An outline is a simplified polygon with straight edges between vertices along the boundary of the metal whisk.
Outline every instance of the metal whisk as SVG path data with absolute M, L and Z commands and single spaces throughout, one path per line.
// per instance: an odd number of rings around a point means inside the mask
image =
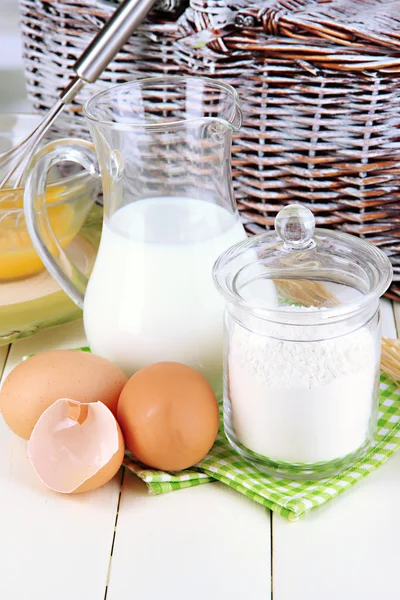
M 65 106 L 72 101 L 85 84 L 94 82 L 114 57 L 154 5 L 156 0 L 124 0 L 119 6 L 109 20 L 96 36 L 75 64 L 73 68 L 75 76 L 46 115 L 28 137 L 16 146 L 0 154 L 0 188 L 14 189 L 20 187 L 27 167 L 36 149 L 38 144 Z

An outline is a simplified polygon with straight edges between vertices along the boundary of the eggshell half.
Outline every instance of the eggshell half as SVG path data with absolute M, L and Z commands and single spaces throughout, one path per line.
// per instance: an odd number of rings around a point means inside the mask
M 28 446 L 28 456 L 34 470 L 44 485 L 53 490 L 62 493 L 77 493 L 89 491 L 100 487 L 109 481 L 118 472 L 124 457 L 124 441 L 119 425 L 110 410 L 102 402 L 88 403 L 80 403 L 70 399 L 64 398 L 56 401 L 42 414 L 33 430 Z
M 67 397 L 84 403 L 101 401 L 116 415 L 118 398 L 128 379 L 121 369 L 109 361 L 99 356 L 87 352 L 71 350 L 58 350 L 38 354 L 19 364 L 6 378 L 0 392 L 0 407 L 4 420 L 13 432 L 25 439 L 29 439 L 33 429 L 42 413 L 58 399 Z

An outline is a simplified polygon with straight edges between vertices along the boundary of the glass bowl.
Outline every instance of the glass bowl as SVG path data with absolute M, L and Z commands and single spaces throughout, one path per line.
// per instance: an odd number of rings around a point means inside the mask
M 63 248 L 67 247 L 79 232 L 100 191 L 100 182 L 97 176 L 79 170 L 78 166 L 72 163 L 62 163 L 52 168 L 46 195 L 48 216 L 53 229 Z M 27 232 L 23 209 L 23 184 L 14 190 L 12 187 L 0 189 L 0 282 L 11 281 L 35 275 L 44 269 Z M 18 114 L 2 113 L 0 117 L 0 154 L 19 143 L 35 128 L 41 117 L 33 114 Z M 0 160 L 0 180 L 8 165 L 2 165 Z M 44 139 L 42 146 L 49 141 Z
M 60 288 L 43 267 L 31 243 L 26 229 L 23 208 L 23 188 L 16 190 L 0 190 L 0 346 L 31 335 L 46 328 L 75 320 L 82 316 L 81 311 Z M 94 264 L 101 233 L 102 219 L 102 208 L 96 201 L 101 188 L 100 177 L 83 172 L 76 164 L 64 162 L 51 170 L 47 194 L 47 210 L 53 227 L 66 249 L 67 254 L 87 277 Z M 0 114 L 0 154 L 20 142 L 31 132 L 40 120 L 40 116 L 32 114 Z M 43 141 L 42 145 L 50 141 L 50 137 Z M 0 162 L 0 178 L 3 173 Z

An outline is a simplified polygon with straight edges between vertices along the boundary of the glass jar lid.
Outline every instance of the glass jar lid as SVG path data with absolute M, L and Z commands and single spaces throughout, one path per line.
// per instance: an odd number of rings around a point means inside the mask
M 316 228 L 313 213 L 303 205 L 293 204 L 285 207 L 279 212 L 275 220 L 275 230 L 252 237 L 231 247 L 221 255 L 215 264 L 213 272 L 217 287 L 227 300 L 257 314 L 266 316 L 273 311 L 272 319 L 285 316 L 289 321 L 306 322 L 316 310 L 326 318 L 342 318 L 348 314 L 358 312 L 378 299 L 389 287 L 392 277 L 392 267 L 388 258 L 380 249 L 364 240 L 342 232 Z

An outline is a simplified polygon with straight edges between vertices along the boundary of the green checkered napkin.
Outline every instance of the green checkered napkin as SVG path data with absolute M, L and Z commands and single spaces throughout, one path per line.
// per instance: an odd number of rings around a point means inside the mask
M 174 474 L 149 469 L 135 461 L 132 456 L 127 456 L 124 463 L 126 467 L 140 477 L 146 484 L 151 493 L 158 494 L 218 480 L 253 500 L 278 513 L 291 521 L 295 521 L 312 509 L 324 504 L 356 483 L 385 462 L 400 447 L 400 389 L 387 376 L 381 375 L 380 404 L 378 428 L 373 445 L 354 465 L 338 475 L 315 481 L 295 481 L 269 476 L 262 473 L 254 466 L 244 461 L 230 446 L 221 427 L 215 443 L 209 454 L 193 468 Z
M 378 428 L 374 443 L 366 453 L 351 467 L 337 475 L 315 481 L 295 481 L 266 475 L 258 470 L 256 466 L 246 462 L 232 449 L 224 434 L 222 423 L 215 443 L 208 455 L 194 467 L 174 474 L 150 469 L 136 461 L 132 455 L 127 454 L 123 464 L 143 480 L 152 494 L 158 494 L 194 486 L 218 480 L 253 500 L 274 511 L 291 521 L 297 520 L 313 509 L 332 499 L 362 479 L 386 461 L 400 447 L 400 389 L 392 380 L 381 374 Z M 79 348 L 90 353 L 89 347 Z

